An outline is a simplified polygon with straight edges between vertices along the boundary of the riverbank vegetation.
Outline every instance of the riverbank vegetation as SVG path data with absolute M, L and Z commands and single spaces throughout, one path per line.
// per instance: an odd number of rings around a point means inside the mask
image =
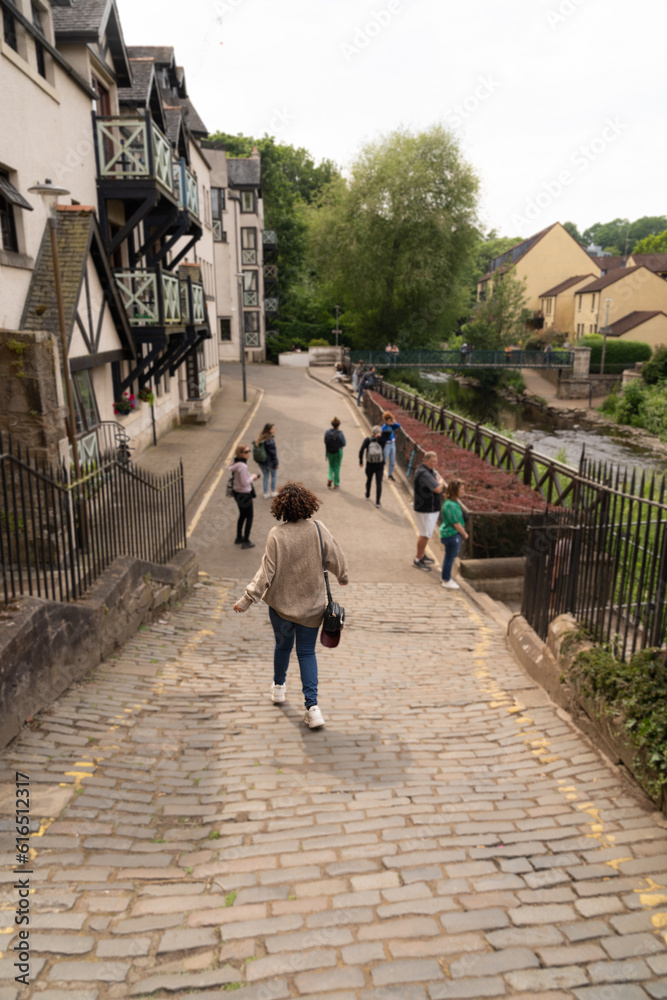
M 667 347 L 659 347 L 650 359 L 642 364 L 641 378 L 633 380 L 623 390 L 619 387 L 605 399 L 600 409 L 609 418 L 619 424 L 641 428 L 667 442 Z

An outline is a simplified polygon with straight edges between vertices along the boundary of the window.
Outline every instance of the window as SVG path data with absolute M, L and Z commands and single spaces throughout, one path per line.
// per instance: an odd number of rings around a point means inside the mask
M 258 271 L 243 271 L 243 302 L 244 306 L 258 306 Z
M 244 342 L 246 347 L 260 347 L 260 321 L 258 312 L 244 312 Z
M 96 77 L 92 77 L 92 88 L 95 92 L 96 96 L 94 100 L 94 109 L 96 114 L 100 116 L 111 116 L 111 100 L 109 91 Z
M 582 307 L 582 302 L 583 296 L 581 295 L 577 295 L 578 303 L 577 307 L 578 311 L 581 311 Z
M 2 249 L 13 252 L 19 252 L 18 240 L 14 212 L 14 206 L 13 202 L 7 195 L 10 189 L 8 173 L 0 170 L 0 232 L 2 240 Z
M 221 188 L 211 188 L 211 204 L 212 226 L 214 241 L 221 242 L 226 242 L 226 234 L 223 228 L 223 214 L 225 207 L 225 191 Z
M 221 317 L 219 318 L 220 340 L 222 342 L 231 342 L 231 319 Z
M 257 232 L 256 228 L 241 228 L 241 235 L 242 259 L 242 264 L 257 264 Z
M 3 6 L 3 23 L 4 39 L 5 43 L 15 51 L 18 52 L 18 41 L 16 27 L 16 21 L 13 15 Z
M 255 196 L 253 191 L 241 191 L 241 213 L 255 213 Z
M 591 309 L 594 313 L 595 309 L 595 305 L 596 297 L 595 292 L 592 297 Z
M 548 298 L 546 301 L 546 314 L 547 316 L 551 315 L 552 309 L 552 302 L 553 302 L 552 298 Z
M 72 378 L 76 406 L 75 413 L 78 432 L 91 430 L 100 423 L 98 410 L 91 377 L 90 370 L 83 370 L 73 373 Z
M 46 79 L 46 74 L 45 51 L 42 43 L 36 39 L 35 44 L 37 69 L 40 76 Z M 33 25 L 40 34 L 44 37 L 44 31 L 42 23 L 42 11 L 34 4 L 32 4 L 32 17 Z

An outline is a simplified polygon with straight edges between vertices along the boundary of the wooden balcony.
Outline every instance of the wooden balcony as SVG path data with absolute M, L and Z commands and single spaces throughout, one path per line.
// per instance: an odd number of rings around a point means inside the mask
M 173 161 L 173 171 L 174 189 L 178 199 L 180 207 L 185 210 L 195 219 L 199 222 L 201 221 L 199 202 L 199 194 L 196 174 L 181 157 L 181 161 Z
M 204 289 L 202 284 L 194 282 L 190 278 L 180 282 L 181 306 L 181 314 L 185 325 L 200 326 L 207 323 L 207 315 Z
M 134 181 L 152 181 L 168 194 L 174 196 L 174 168 L 170 144 L 147 111 L 144 116 L 93 116 L 98 177 L 101 182 Z
M 114 272 L 117 284 L 130 324 L 134 328 L 140 327 L 165 328 L 184 324 L 181 300 L 181 283 L 178 278 L 158 267 L 150 269 L 118 270 Z

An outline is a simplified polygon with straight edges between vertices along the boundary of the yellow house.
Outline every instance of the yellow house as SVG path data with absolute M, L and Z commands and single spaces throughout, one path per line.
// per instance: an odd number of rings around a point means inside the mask
M 552 289 L 576 275 L 591 275 L 599 278 L 600 268 L 585 250 L 565 229 L 559 222 L 554 224 L 528 238 L 492 260 L 488 271 L 478 283 L 478 301 L 483 301 L 490 293 L 494 278 L 500 275 L 512 267 L 517 278 L 525 282 L 527 308 L 533 312 L 536 318 L 540 316 L 544 289 Z
M 572 325 L 573 321 L 575 296 L 580 289 L 591 282 L 596 276 L 591 273 L 580 275 L 569 278 L 540 295 L 542 313 L 544 318 L 544 329 L 570 333 L 574 332 Z
M 608 332 L 608 336 L 615 337 L 620 339 L 641 341 L 648 344 L 654 349 L 659 346 L 667 346 L 667 313 L 660 311 L 633 311 L 611 325 Z
M 643 265 L 663 278 L 667 278 L 667 253 L 652 253 L 648 254 L 631 254 L 627 261 L 627 267 Z
M 604 326 L 611 326 L 634 312 L 667 311 L 667 282 L 645 266 L 636 266 L 613 270 L 584 286 L 576 294 L 574 319 L 576 336 L 598 332 Z M 638 339 L 634 335 L 625 339 Z

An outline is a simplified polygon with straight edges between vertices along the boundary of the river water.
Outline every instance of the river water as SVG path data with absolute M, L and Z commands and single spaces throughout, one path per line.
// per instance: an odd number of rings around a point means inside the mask
M 662 473 L 667 472 L 667 460 L 648 449 L 637 446 L 622 427 L 614 428 L 595 426 L 584 427 L 571 422 L 571 418 L 564 418 L 558 427 L 549 416 L 537 408 L 508 402 L 492 391 L 461 383 L 446 373 L 420 372 L 425 380 L 436 383 L 443 394 L 442 405 L 482 424 L 509 431 L 512 438 L 525 444 L 532 444 L 535 450 L 548 457 L 563 459 L 570 465 L 577 467 L 584 447 L 587 457 L 617 466 L 640 469 Z

